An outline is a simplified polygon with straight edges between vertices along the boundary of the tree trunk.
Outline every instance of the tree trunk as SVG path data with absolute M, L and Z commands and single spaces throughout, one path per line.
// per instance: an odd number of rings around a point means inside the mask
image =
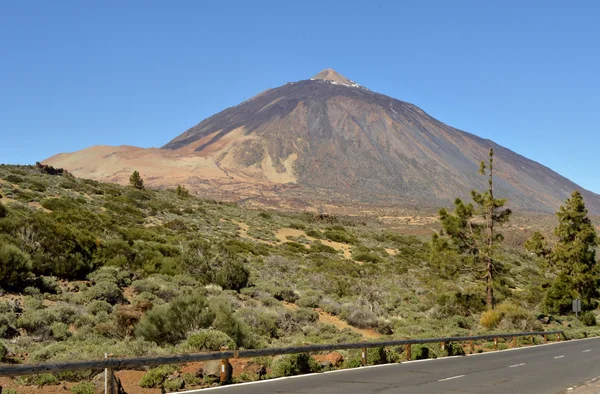
M 487 297 L 486 301 L 489 309 L 494 309 L 495 304 L 493 294 L 493 279 L 494 271 L 492 253 L 493 255 L 494 227 L 494 218 L 495 204 L 493 190 L 493 151 L 490 149 L 489 166 L 489 194 L 490 202 L 489 200 L 488 224 L 489 232 L 487 260 Z
M 487 289 L 487 293 L 486 302 L 488 309 L 494 309 L 495 303 L 494 304 L 493 287 L 493 268 L 492 261 L 490 257 L 488 257 L 487 262 L 487 284 L 486 282 Z

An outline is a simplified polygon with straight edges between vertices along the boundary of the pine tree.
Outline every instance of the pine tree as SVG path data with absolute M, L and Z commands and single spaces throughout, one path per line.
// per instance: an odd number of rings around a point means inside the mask
M 571 196 L 556 214 L 559 222 L 555 230 L 558 241 L 549 255 L 549 259 L 552 271 L 559 277 L 568 277 L 572 285 L 572 291 L 574 296 L 582 299 L 582 309 L 593 309 L 595 305 L 594 298 L 598 297 L 599 267 L 596 261 L 595 249 L 598 244 L 598 238 L 594 227 L 587 215 L 588 211 L 580 191 L 574 191 Z M 549 307 L 550 299 L 545 303 Z
M 535 254 L 539 257 L 545 258 L 550 255 L 551 251 L 546 240 L 544 236 L 541 232 L 537 231 L 524 243 L 524 248 L 528 251 Z
M 503 240 L 502 234 L 496 232 L 496 225 L 504 223 L 509 220 L 511 213 L 510 209 L 502 209 L 506 203 L 506 199 L 498 199 L 494 198 L 493 177 L 493 149 L 489 149 L 488 163 L 481 161 L 480 166 L 480 174 L 488 176 L 488 189 L 484 192 L 472 191 L 471 195 L 474 203 L 465 204 L 461 199 L 456 199 L 454 212 L 450 213 L 445 209 L 440 210 L 439 215 L 443 230 L 442 234 L 450 239 L 451 243 L 440 240 L 440 236 L 436 234 L 433 239 L 432 245 L 436 248 L 441 249 L 450 247 L 455 249 L 462 257 L 462 264 L 456 268 L 456 272 L 470 273 L 474 275 L 476 279 L 485 280 L 486 284 L 486 303 L 489 309 L 494 309 L 495 301 L 493 292 L 495 276 L 500 270 L 500 263 L 493 258 L 494 251 L 497 243 Z
M 186 187 L 183 185 L 178 185 L 176 189 L 176 194 L 181 197 L 189 197 L 190 194 Z
M 144 183 L 138 171 L 134 171 L 130 177 L 129 181 L 131 186 L 137 189 L 142 190 L 144 189 Z

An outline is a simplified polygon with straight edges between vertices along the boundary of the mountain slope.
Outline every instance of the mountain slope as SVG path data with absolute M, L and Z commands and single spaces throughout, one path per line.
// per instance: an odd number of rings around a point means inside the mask
M 485 188 L 485 180 L 477 174 L 478 162 L 484 159 L 490 146 L 495 149 L 498 194 L 508 198 L 513 207 L 528 210 L 554 211 L 574 189 L 582 190 L 593 213 L 600 213 L 600 196 L 584 190 L 572 182 L 547 168 L 492 142 L 441 123 L 414 105 L 373 92 L 329 69 L 312 78 L 265 91 L 237 106 L 225 110 L 199 123 L 151 154 L 153 161 L 161 164 L 144 168 L 143 175 L 150 178 L 150 183 L 159 186 L 172 184 L 173 179 L 205 190 L 228 189 L 232 197 L 260 196 L 265 190 L 278 195 L 276 185 L 295 185 L 295 196 L 311 198 L 319 194 L 335 196 L 334 200 L 425 206 L 447 205 L 457 196 L 468 197 L 471 188 Z M 107 160 L 99 158 L 91 165 L 83 164 L 86 156 L 95 153 L 89 152 L 50 158 L 47 163 L 64 167 L 79 176 L 121 181 L 119 173 L 126 174 L 144 160 L 131 159 L 133 153 L 121 150 Z

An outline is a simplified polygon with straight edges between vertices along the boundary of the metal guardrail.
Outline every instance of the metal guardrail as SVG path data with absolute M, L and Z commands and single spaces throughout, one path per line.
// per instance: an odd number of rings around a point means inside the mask
M 30 375 L 44 373 L 56 373 L 60 372 L 93 369 L 105 369 L 107 376 L 107 380 L 111 380 L 114 369 L 133 369 L 148 366 L 215 360 L 222 360 L 221 377 L 221 382 L 228 382 L 231 377 L 231 368 L 227 359 L 234 358 L 252 358 L 262 356 L 269 356 L 352 349 L 362 349 L 362 363 L 366 366 L 366 349 L 370 348 L 406 345 L 407 360 L 411 358 L 411 345 L 441 343 L 443 350 L 448 343 L 469 341 L 473 350 L 473 342 L 481 340 L 493 340 L 496 350 L 499 338 L 513 338 L 513 347 L 517 347 L 517 337 L 538 336 L 543 336 L 546 343 L 549 335 L 556 335 L 558 341 L 561 337 L 566 338 L 562 330 L 557 331 L 527 332 L 503 334 L 490 334 L 486 335 L 396 340 L 337 344 L 309 345 L 291 347 L 239 350 L 226 350 L 218 352 L 185 354 L 178 355 L 126 358 L 106 358 L 102 360 L 94 360 L 33 364 L 9 365 L 0 363 L 0 377 Z M 107 388 L 107 393 L 112 393 L 114 389 Z M 109 383 L 107 387 L 113 386 Z

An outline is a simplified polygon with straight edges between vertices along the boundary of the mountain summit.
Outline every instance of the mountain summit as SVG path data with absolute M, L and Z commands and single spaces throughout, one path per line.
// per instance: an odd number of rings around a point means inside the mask
M 432 207 L 451 204 L 455 197 L 469 198 L 470 190 L 485 188 L 487 181 L 477 174 L 479 161 L 486 159 L 489 148 L 495 148 L 497 196 L 508 198 L 513 208 L 538 211 L 555 211 L 574 189 L 582 191 L 592 212 L 600 214 L 600 196 L 585 190 L 546 167 L 487 140 L 449 126 L 435 119 L 416 106 L 366 89 L 328 68 L 310 79 L 291 83 L 265 91 L 246 101 L 206 119 L 169 142 L 162 149 L 144 149 L 132 147 L 93 147 L 76 153 L 57 155 L 44 163 L 65 168 L 78 176 L 126 183 L 133 169 L 138 169 L 149 186 L 170 187 L 182 183 L 202 195 L 235 200 L 260 201 L 276 206 L 303 205 L 305 209 L 318 200 L 338 204 L 353 202 Z
M 333 82 L 348 86 L 359 86 L 353 81 L 352 81 L 338 73 L 334 69 L 329 68 L 322 71 L 310 79 L 315 80 L 324 80 Z

